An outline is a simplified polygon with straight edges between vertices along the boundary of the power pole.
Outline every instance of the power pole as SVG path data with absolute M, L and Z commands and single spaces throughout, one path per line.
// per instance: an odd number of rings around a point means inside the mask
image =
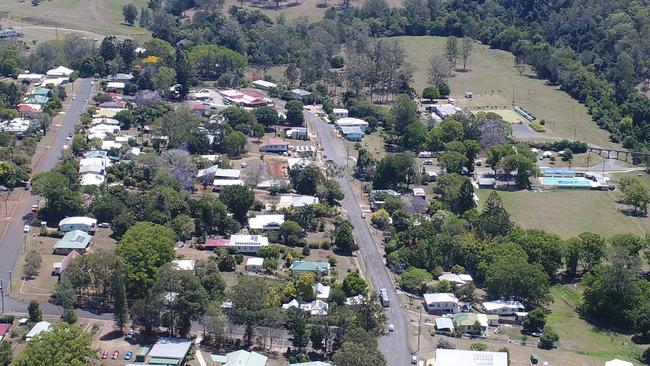
M 1 305 L 1 309 L 0 313 L 4 313 L 5 309 L 4 304 L 4 291 L 3 280 L 0 279 L 0 289 Z
M 418 326 L 418 330 L 417 347 L 417 351 L 419 354 L 420 347 L 420 343 L 421 327 L 421 323 L 422 311 L 421 307 L 419 313 Z

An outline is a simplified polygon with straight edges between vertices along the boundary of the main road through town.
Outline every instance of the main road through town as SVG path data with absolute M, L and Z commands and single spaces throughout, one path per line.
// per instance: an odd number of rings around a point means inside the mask
M 387 289 L 390 300 L 390 306 L 385 309 L 388 322 L 394 324 L 396 331 L 387 333 L 379 339 L 379 347 L 389 366 L 402 366 L 410 363 L 411 353 L 408 342 L 409 333 L 406 315 L 394 287 L 382 256 L 376 244 L 366 220 L 362 218 L 362 210 L 353 190 L 352 186 L 346 174 L 336 178 L 345 195 L 342 204 L 354 229 L 354 234 L 367 275 L 371 281 L 375 290 Z M 345 166 L 348 158 L 341 142 L 335 135 L 333 127 L 325 123 L 311 112 L 305 111 L 305 118 L 310 127 L 316 132 L 318 143 L 330 160 L 340 167 Z
M 17 261 L 24 247 L 26 238 L 23 229 L 24 225 L 30 224 L 33 218 L 30 207 L 37 203 L 38 197 L 32 195 L 30 191 L 21 191 L 14 210 L 7 219 L 8 223 L 4 232 L 0 232 L 0 277 L 3 281 L 4 287 L 4 303 L 6 312 L 26 312 L 26 304 L 8 297 L 10 286 L 10 271 L 14 270 Z M 44 153 L 32 161 L 32 176 L 38 173 L 48 171 L 54 168 L 58 161 L 68 136 L 74 132 L 75 126 L 79 121 L 92 92 L 92 79 L 80 79 L 75 85 L 72 95 L 68 95 L 69 104 L 62 118 L 58 118 L 53 121 L 49 133 L 54 134 L 49 145 Z M 44 314 L 58 314 L 62 312 L 60 308 L 51 304 L 41 304 Z M 91 317 L 89 313 L 79 310 L 79 315 L 83 317 Z M 20 290 L 13 287 L 14 293 Z M 94 313 L 92 317 L 97 317 Z

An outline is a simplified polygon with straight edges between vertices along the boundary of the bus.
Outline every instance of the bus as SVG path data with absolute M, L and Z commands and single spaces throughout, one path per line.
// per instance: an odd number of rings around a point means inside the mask
M 380 289 L 379 294 L 380 301 L 383 307 L 389 307 L 390 303 L 388 294 L 386 289 Z

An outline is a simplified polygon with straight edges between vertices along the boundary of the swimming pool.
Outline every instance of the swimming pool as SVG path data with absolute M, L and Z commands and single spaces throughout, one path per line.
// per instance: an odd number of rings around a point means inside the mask
M 546 185 L 550 185 L 562 187 L 580 187 L 589 188 L 592 182 L 586 178 L 578 177 L 567 178 L 553 177 L 541 177 L 540 180 L 542 184 Z

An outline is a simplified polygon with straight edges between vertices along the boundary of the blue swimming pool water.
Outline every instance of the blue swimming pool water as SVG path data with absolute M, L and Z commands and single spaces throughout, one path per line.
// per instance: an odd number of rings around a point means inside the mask
M 585 186 L 590 186 L 591 182 L 584 178 L 569 178 L 547 177 L 542 178 L 544 184 L 552 185 L 556 185 Z

